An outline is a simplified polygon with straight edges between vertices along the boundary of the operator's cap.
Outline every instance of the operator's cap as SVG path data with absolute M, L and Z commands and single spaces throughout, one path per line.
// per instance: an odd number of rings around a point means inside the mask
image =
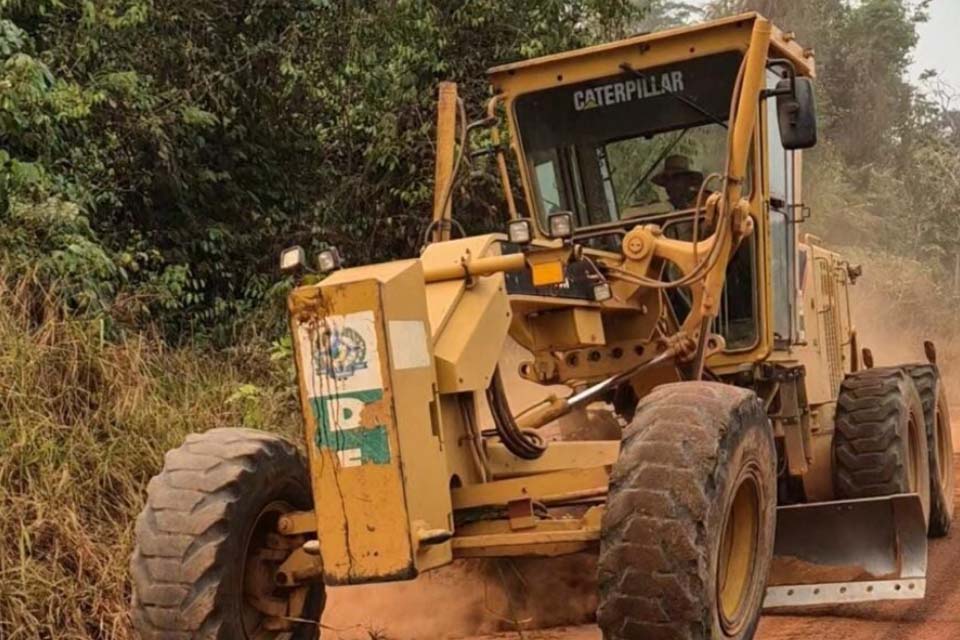
M 652 178 L 652 182 L 657 185 L 663 187 L 669 179 L 676 177 L 687 177 L 702 180 L 704 174 L 690 168 L 690 159 L 686 156 L 677 154 L 668 156 L 664 161 L 663 170 Z

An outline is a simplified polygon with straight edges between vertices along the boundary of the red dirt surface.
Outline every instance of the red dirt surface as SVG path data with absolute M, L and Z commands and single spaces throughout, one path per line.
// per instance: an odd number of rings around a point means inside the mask
M 382 595 L 370 588 L 336 591 L 324 620 L 341 629 L 324 630 L 324 640 L 433 640 L 460 638 L 466 640 L 601 640 L 600 632 L 594 625 L 562 627 L 485 635 L 474 635 L 505 628 L 502 616 L 508 608 L 502 594 L 483 588 L 493 577 L 484 570 L 467 565 L 458 569 L 454 577 L 427 583 L 407 583 L 407 594 L 385 586 Z M 789 615 L 770 615 L 762 618 L 756 640 L 960 640 L 960 522 L 956 522 L 949 538 L 931 541 L 929 552 L 927 598 L 920 600 L 823 607 Z M 515 594 L 519 592 L 541 603 L 531 616 L 517 615 L 518 619 L 544 626 L 557 623 L 547 612 L 557 615 L 566 609 L 582 620 L 588 614 L 580 592 L 590 589 L 590 568 L 574 560 L 574 565 L 551 572 L 552 576 L 530 575 L 509 590 Z M 552 584 L 548 594 L 534 585 Z M 960 443 L 959 434 L 955 430 L 954 443 Z M 960 478 L 960 459 L 958 455 L 956 466 Z M 357 626 L 344 625 L 347 618 Z M 376 624 L 377 619 L 390 621 L 385 624 Z M 329 614 L 339 610 L 340 616 Z

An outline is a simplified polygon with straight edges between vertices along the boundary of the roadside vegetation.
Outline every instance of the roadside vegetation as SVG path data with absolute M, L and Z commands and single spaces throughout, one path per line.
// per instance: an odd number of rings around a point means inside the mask
M 813 216 L 805 228 L 866 267 L 856 290 L 867 311 L 859 320 L 907 343 L 932 338 L 952 354 L 960 325 L 960 113 L 951 90 L 929 75 L 917 87 L 905 75 L 927 3 L 904 0 L 717 0 L 703 14 L 681 2 L 662 0 L 479 0 L 467 3 L 415 0 L 350 3 L 316 0 L 217 2 L 210 0 L 0 0 L 0 639 L 128 639 L 126 573 L 132 529 L 146 482 L 186 432 L 240 425 L 297 433 L 298 421 L 284 339 L 283 295 L 288 286 L 274 269 L 279 249 L 299 242 L 312 254 L 330 242 L 353 264 L 415 255 L 432 200 L 433 105 L 437 80 L 458 80 L 471 117 L 482 117 L 485 67 L 677 23 L 758 8 L 817 49 L 822 144 L 808 155 L 807 200 Z M 471 231 L 501 227 L 504 215 L 493 173 L 480 164 L 458 186 L 456 214 Z M 873 343 L 880 362 L 885 344 Z
M 171 348 L 149 330 L 107 338 L 99 318 L 77 318 L 65 313 L 55 293 L 36 287 L 36 273 L 0 279 L 0 541 L 0 639 L 127 638 L 126 611 L 128 596 L 126 576 L 133 522 L 141 507 L 143 490 L 168 449 L 179 444 L 188 432 L 218 427 L 239 426 L 294 432 L 296 420 L 288 373 L 271 362 L 267 347 L 257 335 L 249 335 L 229 349 L 217 350 L 199 346 Z

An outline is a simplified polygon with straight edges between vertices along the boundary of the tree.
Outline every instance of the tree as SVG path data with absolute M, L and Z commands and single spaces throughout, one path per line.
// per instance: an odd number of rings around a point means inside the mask
M 537 1 L 480 0 L 459 4 L 430 0 L 335 2 L 328 0 L 252 0 L 225 3 L 212 0 L 111 0 L 1 0 L 6 13 L 0 27 L 0 81 L 14 88 L 0 97 L 0 144 L 9 151 L 0 174 L 5 196 L 0 223 L 9 232 L 29 211 L 51 201 L 69 203 L 87 241 L 101 249 L 104 269 L 80 269 L 109 283 L 92 297 L 105 300 L 121 287 L 142 303 L 140 311 L 159 315 L 175 336 L 194 326 L 228 323 L 259 305 L 276 279 L 275 260 L 280 248 L 297 242 L 313 249 L 335 243 L 352 263 L 413 255 L 432 200 L 434 100 L 438 80 L 458 80 L 472 116 L 477 116 L 488 91 L 482 73 L 487 66 L 615 38 L 642 13 L 627 0 Z M 459 194 L 458 211 L 474 227 L 492 222 L 499 192 L 489 180 L 473 180 L 470 196 Z M 19 246 L 41 262 L 47 252 L 40 239 Z M 15 247 L 24 240 L 18 234 L 6 244 Z M 49 277 L 73 277 L 61 270 Z

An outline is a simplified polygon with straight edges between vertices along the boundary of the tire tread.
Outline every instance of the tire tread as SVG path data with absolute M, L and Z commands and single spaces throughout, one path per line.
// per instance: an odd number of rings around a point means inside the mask
M 710 619 L 704 614 L 703 592 L 710 579 L 703 555 L 706 544 L 707 514 L 718 485 L 718 473 L 724 454 L 724 436 L 738 420 L 767 420 L 760 403 L 750 391 L 723 384 L 688 382 L 661 386 L 639 402 L 636 416 L 625 432 L 619 460 L 613 469 L 603 527 L 599 562 L 600 602 L 597 619 L 606 640 L 697 640 L 710 637 Z
M 237 487 L 255 473 L 301 473 L 300 482 L 306 482 L 304 458 L 293 444 L 278 436 L 248 429 L 216 429 L 188 436 L 182 446 L 167 453 L 163 470 L 149 482 L 145 507 L 135 523 L 136 546 L 129 563 L 133 586 L 131 619 L 141 637 L 168 640 L 204 638 L 221 639 L 224 627 L 220 614 L 220 585 L 222 568 L 228 563 L 237 562 L 239 553 L 229 541 L 230 520 L 243 497 Z
M 906 461 L 902 459 L 906 446 L 902 439 L 899 428 L 901 414 L 905 409 L 904 386 L 909 383 L 909 379 L 899 367 L 884 367 L 864 370 L 847 376 L 841 386 L 837 402 L 834 443 L 834 483 L 838 497 L 846 499 L 873 497 L 909 492 L 909 480 L 905 471 Z

